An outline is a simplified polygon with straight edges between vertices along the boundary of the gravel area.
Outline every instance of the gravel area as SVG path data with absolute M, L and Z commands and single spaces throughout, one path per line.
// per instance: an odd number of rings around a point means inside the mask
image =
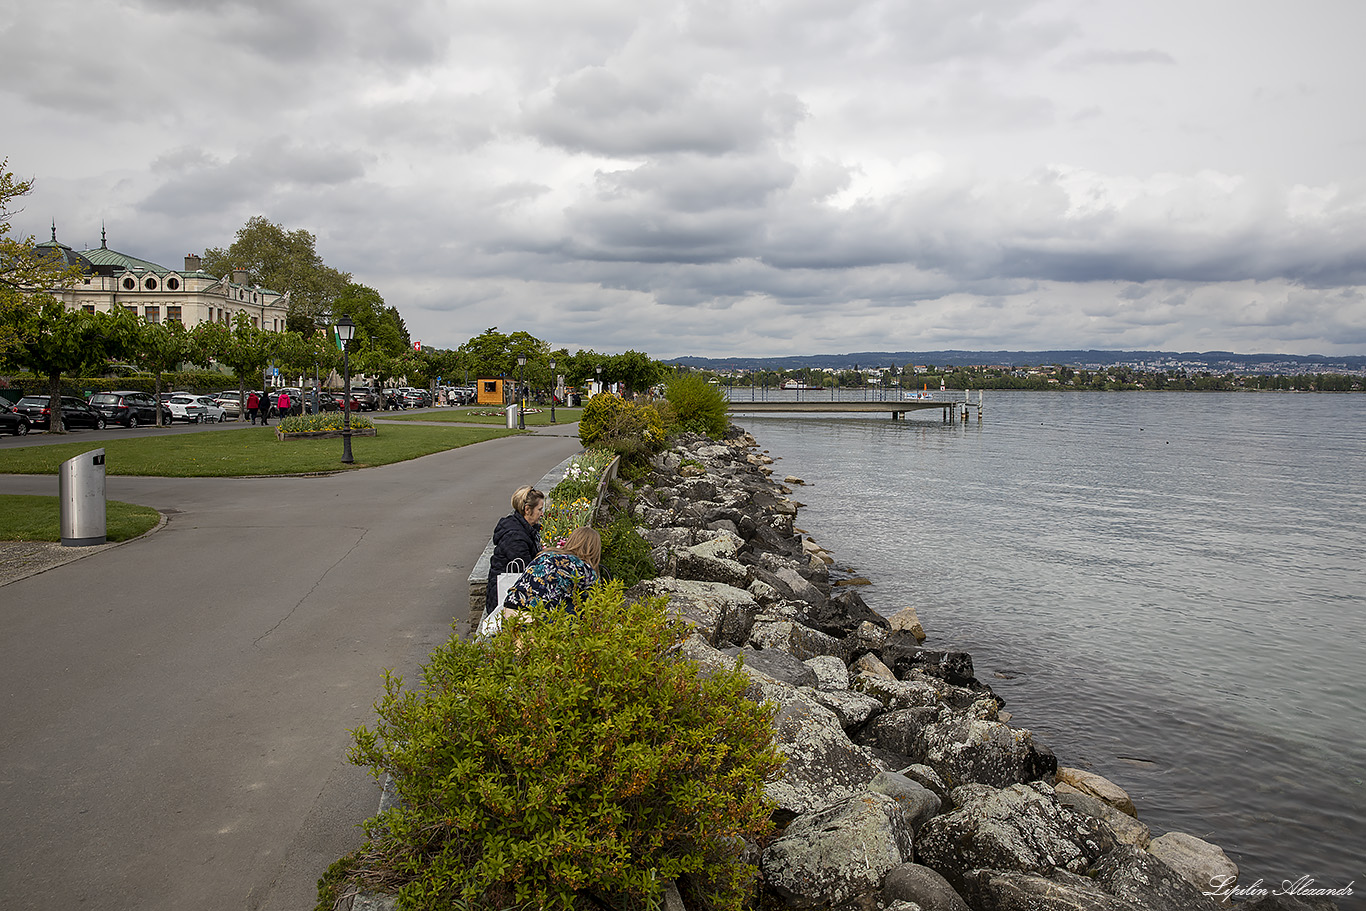
M 104 549 L 118 545 L 114 543 L 82 547 L 68 547 L 52 542 L 26 542 L 0 541 L 0 586 L 29 577 Z

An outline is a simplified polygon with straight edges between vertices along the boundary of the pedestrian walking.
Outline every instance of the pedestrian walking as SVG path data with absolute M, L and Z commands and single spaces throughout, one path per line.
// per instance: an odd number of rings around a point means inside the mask
M 291 399 L 287 391 L 283 391 L 279 394 L 278 403 L 278 411 L 281 416 L 285 416 L 290 414 L 291 403 Z
M 257 417 L 260 401 L 256 393 L 251 391 L 246 400 L 246 407 L 252 425 L 256 424 Z
M 263 426 L 268 425 L 268 419 L 272 404 L 272 396 L 267 392 L 263 392 L 260 397 L 260 408 L 261 422 Z

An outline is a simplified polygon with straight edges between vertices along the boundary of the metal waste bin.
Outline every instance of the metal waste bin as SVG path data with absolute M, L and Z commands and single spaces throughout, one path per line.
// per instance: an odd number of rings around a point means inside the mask
M 507 429 L 519 429 L 519 405 L 515 403 L 507 406 L 506 411 Z
M 60 542 L 63 546 L 88 546 L 106 544 L 106 483 L 105 450 L 99 449 L 76 456 L 62 463 L 59 470 Z

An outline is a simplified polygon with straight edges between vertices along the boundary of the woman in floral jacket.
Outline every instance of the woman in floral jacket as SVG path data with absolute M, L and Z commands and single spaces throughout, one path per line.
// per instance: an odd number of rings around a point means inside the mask
M 578 598 L 598 581 L 598 569 L 601 553 L 601 539 L 596 531 L 588 527 L 579 527 L 570 534 L 563 547 L 544 550 L 532 563 L 512 587 L 503 603 L 509 609 L 539 613 L 562 606 L 572 613 Z

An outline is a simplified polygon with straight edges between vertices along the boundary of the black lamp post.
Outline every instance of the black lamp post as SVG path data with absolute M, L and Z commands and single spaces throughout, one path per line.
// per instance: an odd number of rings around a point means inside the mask
M 518 355 L 517 360 L 519 368 L 518 414 L 519 422 L 519 429 L 525 430 L 524 409 L 525 411 L 525 366 L 527 358 L 525 355 Z
M 555 401 L 558 390 L 558 384 L 555 372 L 556 366 L 556 360 L 552 359 L 548 363 L 552 373 L 551 420 L 552 425 L 556 423 L 555 412 Z
M 354 336 L 355 324 L 348 315 L 343 315 L 337 322 L 338 339 L 342 342 L 344 377 L 343 402 L 344 419 L 343 440 L 343 453 L 341 461 L 346 464 L 354 463 L 351 447 L 350 401 L 349 384 L 349 353 L 346 346 Z
M 598 393 L 601 394 L 604 390 L 602 386 L 602 365 L 597 365 L 595 369 L 596 371 L 598 386 Z

